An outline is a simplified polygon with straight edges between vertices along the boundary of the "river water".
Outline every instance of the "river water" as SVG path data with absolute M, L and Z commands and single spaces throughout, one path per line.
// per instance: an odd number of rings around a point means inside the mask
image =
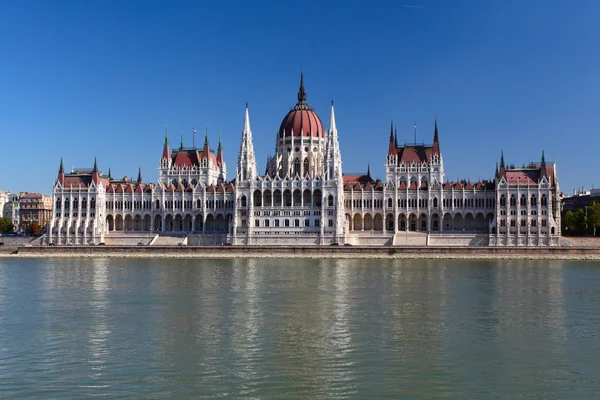
M 591 399 L 600 397 L 600 262 L 566 261 L 328 260 L 233 259 L 225 260 L 167 259 L 0 259 L 0 398 L 60 399 L 105 396 L 116 398 L 334 399 L 338 398 L 443 399 Z

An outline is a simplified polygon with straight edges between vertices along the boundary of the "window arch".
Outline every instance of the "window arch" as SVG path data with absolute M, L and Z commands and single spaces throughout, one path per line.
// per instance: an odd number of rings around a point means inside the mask
M 501 195 L 500 200 L 500 206 L 504 207 L 505 205 L 506 207 L 506 199 L 505 195 Z
M 511 195 L 510 200 L 510 204 L 511 208 L 512 206 L 516 206 L 516 197 L 513 195 Z
M 520 206 L 525 207 L 527 205 L 527 201 L 525 195 L 523 195 L 525 194 L 521 195 L 520 202 Z
M 388 198 L 387 205 L 388 208 L 392 208 L 393 206 L 393 202 L 392 198 Z
M 300 175 L 300 161 L 297 157 L 294 161 L 294 166 L 293 175 Z
M 437 197 L 434 197 L 433 202 L 433 208 L 437 208 L 438 206 L 438 201 Z
M 531 198 L 531 206 L 537 206 L 537 199 L 535 195 L 532 195 Z
M 334 200 L 333 195 L 330 194 L 328 197 L 328 206 L 331 207 L 334 205 Z
M 546 195 L 542 195 L 541 200 L 541 205 L 543 206 L 547 206 L 547 200 Z
M 256 206 L 261 206 L 262 204 L 262 195 L 259 189 L 254 191 L 253 200 L 253 205 Z
M 308 158 L 305 158 L 303 164 L 303 175 L 304 175 L 308 174 L 309 170 L 309 163 Z
M 242 207 L 246 207 L 247 205 L 247 200 L 245 195 L 241 197 L 241 205 Z

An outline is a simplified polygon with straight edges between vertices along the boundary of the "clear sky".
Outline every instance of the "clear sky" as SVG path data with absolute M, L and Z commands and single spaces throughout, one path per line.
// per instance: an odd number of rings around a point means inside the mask
M 211 148 L 216 149 L 220 131 L 230 180 L 234 178 L 246 100 L 248 104 L 259 171 L 264 173 L 266 156 L 274 152 L 275 136 L 283 117 L 296 102 L 301 62 L 304 69 L 307 100 L 328 128 L 330 102 L 334 99 L 344 172 L 362 172 L 370 163 L 372 175 L 383 179 L 391 119 L 397 125 L 399 142 L 412 142 L 414 121 L 418 124 L 417 141 L 432 142 L 434 118 L 438 122 L 447 180 L 491 178 L 502 149 L 507 163 L 518 165 L 539 160 L 544 149 L 547 160 L 556 161 L 562 191 L 570 193 L 574 188 L 600 186 L 598 171 L 599 138 L 596 117 L 600 104 L 600 1 L 505 0 L 497 1 L 406 0 L 402 1 L 173 1 L 4 1 L 0 5 L 0 189 L 15 192 L 24 191 L 51 192 L 62 155 L 66 169 L 92 166 L 96 155 L 100 170 L 106 174 L 110 166 L 114 177 L 135 176 L 141 166 L 144 182 L 155 182 L 167 123 L 172 147 L 178 147 L 182 130 L 186 147 L 192 144 L 192 126 L 197 127 L 196 144 L 202 145 L 207 124 Z

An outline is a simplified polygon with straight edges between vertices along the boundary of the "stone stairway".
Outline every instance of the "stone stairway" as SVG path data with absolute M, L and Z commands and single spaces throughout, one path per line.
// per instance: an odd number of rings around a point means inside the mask
M 393 246 L 427 246 L 427 232 L 402 231 L 395 234 L 393 240 Z
M 178 246 L 180 242 L 183 245 L 187 245 L 187 237 L 183 236 L 172 236 L 160 235 L 150 244 L 153 246 Z

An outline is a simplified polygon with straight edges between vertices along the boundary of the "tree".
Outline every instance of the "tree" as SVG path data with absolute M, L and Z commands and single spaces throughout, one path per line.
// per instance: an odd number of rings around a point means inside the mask
M 13 225 L 11 220 L 7 218 L 0 218 L 0 233 L 12 233 L 14 230 L 14 225 Z
M 33 222 L 33 223 L 29 225 L 28 232 L 32 236 L 37 234 L 40 230 L 40 229 L 39 225 L 35 222 Z
M 563 222 L 564 224 L 564 229 L 563 231 L 568 235 L 575 235 L 576 218 L 575 217 L 574 213 L 570 210 L 566 212 Z
M 588 207 L 588 232 L 595 236 L 596 236 L 596 232 L 597 228 L 600 228 L 600 203 L 593 201 Z

